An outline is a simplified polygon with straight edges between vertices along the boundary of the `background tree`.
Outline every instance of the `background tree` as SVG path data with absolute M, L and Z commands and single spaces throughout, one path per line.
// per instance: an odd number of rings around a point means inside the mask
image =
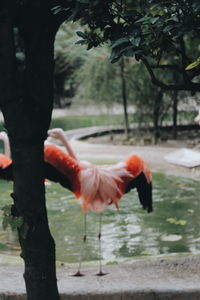
M 81 67 L 76 71 L 75 76 L 75 80 L 77 83 L 78 89 L 76 95 L 76 99 L 80 101 L 93 102 L 97 104 L 100 103 L 104 103 L 108 108 L 116 105 L 117 104 L 121 104 L 123 108 L 124 122 L 124 129 L 126 138 L 128 138 L 129 127 L 128 114 L 128 101 L 131 96 L 130 84 L 127 80 L 129 76 L 133 76 L 130 72 L 130 66 L 128 65 L 132 65 L 131 59 L 126 59 L 122 58 L 119 62 L 115 64 L 111 64 L 108 60 L 108 55 L 109 51 L 107 47 L 102 47 L 89 52 L 87 57 Z
M 75 44 L 76 40 L 77 40 L 76 35 L 76 31 L 80 30 L 80 26 L 76 24 L 69 22 L 71 23 L 64 24 L 60 27 L 55 40 L 55 54 L 54 56 L 55 60 L 54 83 L 54 97 L 55 105 L 59 107 L 70 105 L 73 97 L 75 94 L 77 88 L 76 83 L 74 76 L 75 71 L 80 68 L 80 67 L 84 62 L 88 54 L 85 48 Z
M 94 1 L 88 0 L 78 1 L 68 1 L 58 8 L 58 12 L 66 13 L 70 12 L 70 19 L 74 20 L 81 19 L 82 24 L 88 24 L 88 30 L 81 34 L 83 39 L 78 42 L 87 45 L 88 49 L 101 45 L 106 42 L 110 43 L 112 53 L 110 58 L 112 62 L 116 62 L 122 56 L 134 56 L 137 60 L 141 60 L 147 69 L 153 83 L 164 90 L 186 90 L 194 92 L 199 91 L 200 87 L 199 78 L 199 64 L 197 63 L 194 68 L 186 70 L 187 66 L 198 59 L 198 48 L 190 54 L 190 46 L 193 42 L 196 46 L 199 42 L 200 31 L 199 20 L 200 5 L 198 0 L 184 0 L 171 2 L 160 0 L 141 1 L 125 0 L 109 0 L 105 1 L 101 0 Z M 180 75 L 180 80 L 178 83 L 173 81 L 167 82 L 164 80 L 160 81 L 156 75 L 155 70 L 159 70 L 163 73 L 172 71 Z
M 88 1 L 77 1 L 72 14 L 72 19 L 80 18 L 83 24 L 88 23 L 88 29 L 82 35 L 82 39 L 78 43 L 86 44 L 89 49 L 105 43 L 109 43 L 112 52 L 110 58 L 113 63 L 117 61 L 123 56 L 135 57 L 136 60 L 141 60 L 149 73 L 152 83 L 160 88 L 160 91 L 173 91 L 173 109 L 174 137 L 176 137 L 177 109 L 178 102 L 177 92 L 183 90 L 194 93 L 200 90 L 199 48 L 200 27 L 199 22 L 200 5 L 198 0 L 191 1 L 187 0 L 169 2 L 160 0 L 142 1 L 122 0 L 94 1 L 96 2 Z M 105 18 L 100 18 L 98 14 L 102 11 Z M 155 117 L 159 112 L 155 108 Z M 191 67 L 187 67 L 189 63 Z M 156 128 L 156 121 L 154 123 Z
M 135 63 L 132 67 L 132 77 L 129 77 L 130 85 L 133 91 L 131 99 L 135 104 L 136 110 L 136 119 L 139 123 L 139 127 L 143 123 L 145 127 L 151 127 L 153 122 L 154 130 L 154 139 L 156 143 L 160 135 L 160 131 L 159 129 L 162 124 L 162 122 L 166 115 L 170 107 L 169 99 L 165 99 L 163 90 L 156 86 L 152 84 L 149 78 L 147 71 L 142 63 Z
M 57 7 L 56 13 L 70 14 L 69 20 L 81 20 L 81 24 L 87 24 L 87 29 L 82 32 L 78 32 L 78 36 L 83 38 L 76 43 L 87 45 L 87 50 L 108 43 L 111 49 L 111 54 L 110 59 L 112 63 L 116 62 L 123 56 L 135 57 L 136 60 L 142 61 L 150 76 L 152 83 L 160 88 L 160 91 L 173 91 L 174 106 L 174 137 L 176 137 L 177 109 L 178 101 L 177 92 L 183 90 L 194 93 L 200 90 L 199 67 L 199 48 L 198 50 L 200 32 L 199 19 L 200 5 L 198 0 L 191 1 L 187 0 L 175 1 L 173 3 L 161 0 L 142 1 L 124 0 L 110 0 L 106 1 L 100 0 L 94 1 L 88 0 L 68 1 Z M 155 109 L 155 117 L 159 112 Z

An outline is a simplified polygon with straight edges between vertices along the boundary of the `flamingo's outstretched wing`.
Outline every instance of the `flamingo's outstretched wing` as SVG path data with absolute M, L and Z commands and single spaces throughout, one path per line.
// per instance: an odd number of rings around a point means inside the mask
M 0 179 L 2 179 L 8 181 L 12 181 L 13 179 L 13 167 L 12 162 L 11 164 L 4 168 L 2 167 L 0 167 Z
M 50 164 L 45 162 L 44 164 L 45 174 L 45 178 L 46 178 L 54 182 L 58 182 L 59 183 L 64 187 L 70 190 L 70 191 L 72 190 L 71 186 L 71 182 L 69 180 L 64 174 L 60 172 L 54 167 Z M 1 168 L 0 166 L 0 179 L 2 179 L 8 181 L 13 181 L 13 164 L 11 163 L 10 165 L 4 168 Z
M 152 205 L 152 183 L 150 182 L 148 183 L 147 179 L 144 173 L 142 171 L 140 174 L 129 182 L 126 188 L 125 193 L 127 193 L 132 189 L 136 188 L 139 198 L 141 204 L 145 210 L 150 213 L 153 210 Z
M 71 183 L 69 179 L 63 173 L 58 170 L 53 166 L 50 164 L 46 162 L 45 163 L 45 178 L 49 179 L 51 181 L 60 183 L 62 186 L 72 191 Z

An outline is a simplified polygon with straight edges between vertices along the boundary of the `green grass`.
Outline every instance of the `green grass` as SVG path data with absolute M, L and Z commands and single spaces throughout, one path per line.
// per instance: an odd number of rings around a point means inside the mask
M 197 111 L 192 111 L 188 112 L 182 111 L 178 113 L 178 120 L 180 121 L 184 121 L 188 120 L 186 121 L 192 121 L 192 123 L 194 119 L 197 115 Z
M 121 113 L 121 115 L 107 115 L 103 114 L 101 115 L 90 115 L 72 116 L 68 116 L 56 118 L 52 120 L 50 127 L 53 128 L 63 128 L 64 130 L 68 130 L 87 127 L 94 126 L 107 126 L 111 125 L 122 126 L 124 125 L 124 117 Z M 178 117 L 178 122 L 185 120 L 193 122 L 195 116 L 195 112 L 179 112 Z M 137 124 L 139 120 L 137 114 L 130 114 L 129 117 L 129 123 L 135 123 Z M 165 121 L 172 121 L 172 115 L 168 113 L 164 120 Z M 144 115 L 142 119 L 144 123 L 148 123 L 148 121 L 151 121 L 146 117 Z
M 56 118 L 52 120 L 50 127 L 53 128 L 60 127 L 64 129 L 65 130 L 88 127 L 93 126 L 100 126 L 119 125 L 123 125 L 124 123 L 124 117 L 121 113 L 121 115 L 112 115 L 102 114 L 100 115 L 90 115 L 72 116 L 68 116 Z M 178 120 L 193 120 L 197 113 L 193 112 L 179 112 L 178 116 Z M 138 118 L 137 114 L 130 114 L 129 117 L 129 122 L 131 123 L 138 122 Z M 171 118 L 171 114 L 168 114 L 165 119 L 165 121 L 171 121 L 172 117 Z M 4 130 L 3 123 L 0 122 L 0 131 Z M 148 120 L 144 115 L 143 120 L 143 122 L 148 122 Z
M 180 111 L 177 116 L 177 118 L 178 122 L 185 121 L 191 121 L 191 123 L 192 123 L 197 114 L 197 112 L 195 111 L 190 111 L 188 112 L 184 111 Z M 172 123 L 172 113 L 167 113 L 164 119 L 164 121 L 171 121 Z
M 51 123 L 51 128 L 61 127 L 65 130 L 88 127 L 93 126 L 112 125 L 123 125 L 123 115 L 84 115 L 82 116 L 69 116 L 57 118 L 53 119 Z

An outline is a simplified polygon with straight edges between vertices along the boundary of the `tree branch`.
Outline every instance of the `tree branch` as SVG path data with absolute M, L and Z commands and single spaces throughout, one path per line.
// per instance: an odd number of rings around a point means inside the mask
M 163 65 L 151 65 L 152 70 L 153 69 L 158 69 L 156 68 L 161 69 L 169 69 L 176 70 L 178 72 L 182 73 L 182 69 L 177 65 L 172 65 L 167 64 Z
M 151 78 L 153 84 L 157 86 L 158 86 L 164 90 L 173 90 L 180 91 L 178 90 L 193 91 L 200 91 L 200 83 L 194 83 L 189 80 L 189 78 L 187 78 L 186 82 L 185 82 L 181 84 L 169 84 L 169 85 L 164 83 L 158 79 L 156 77 L 153 71 L 151 66 L 145 57 L 141 57 L 141 59 L 145 66 Z

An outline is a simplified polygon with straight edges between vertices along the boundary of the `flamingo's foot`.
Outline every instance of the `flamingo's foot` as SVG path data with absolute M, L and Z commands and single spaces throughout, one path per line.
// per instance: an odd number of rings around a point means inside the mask
M 95 275 L 98 276 L 104 276 L 108 274 L 109 273 L 103 273 L 105 272 L 101 271 Z
M 77 277 L 86 276 L 84 274 L 79 271 L 78 271 L 73 275 L 71 276 Z

